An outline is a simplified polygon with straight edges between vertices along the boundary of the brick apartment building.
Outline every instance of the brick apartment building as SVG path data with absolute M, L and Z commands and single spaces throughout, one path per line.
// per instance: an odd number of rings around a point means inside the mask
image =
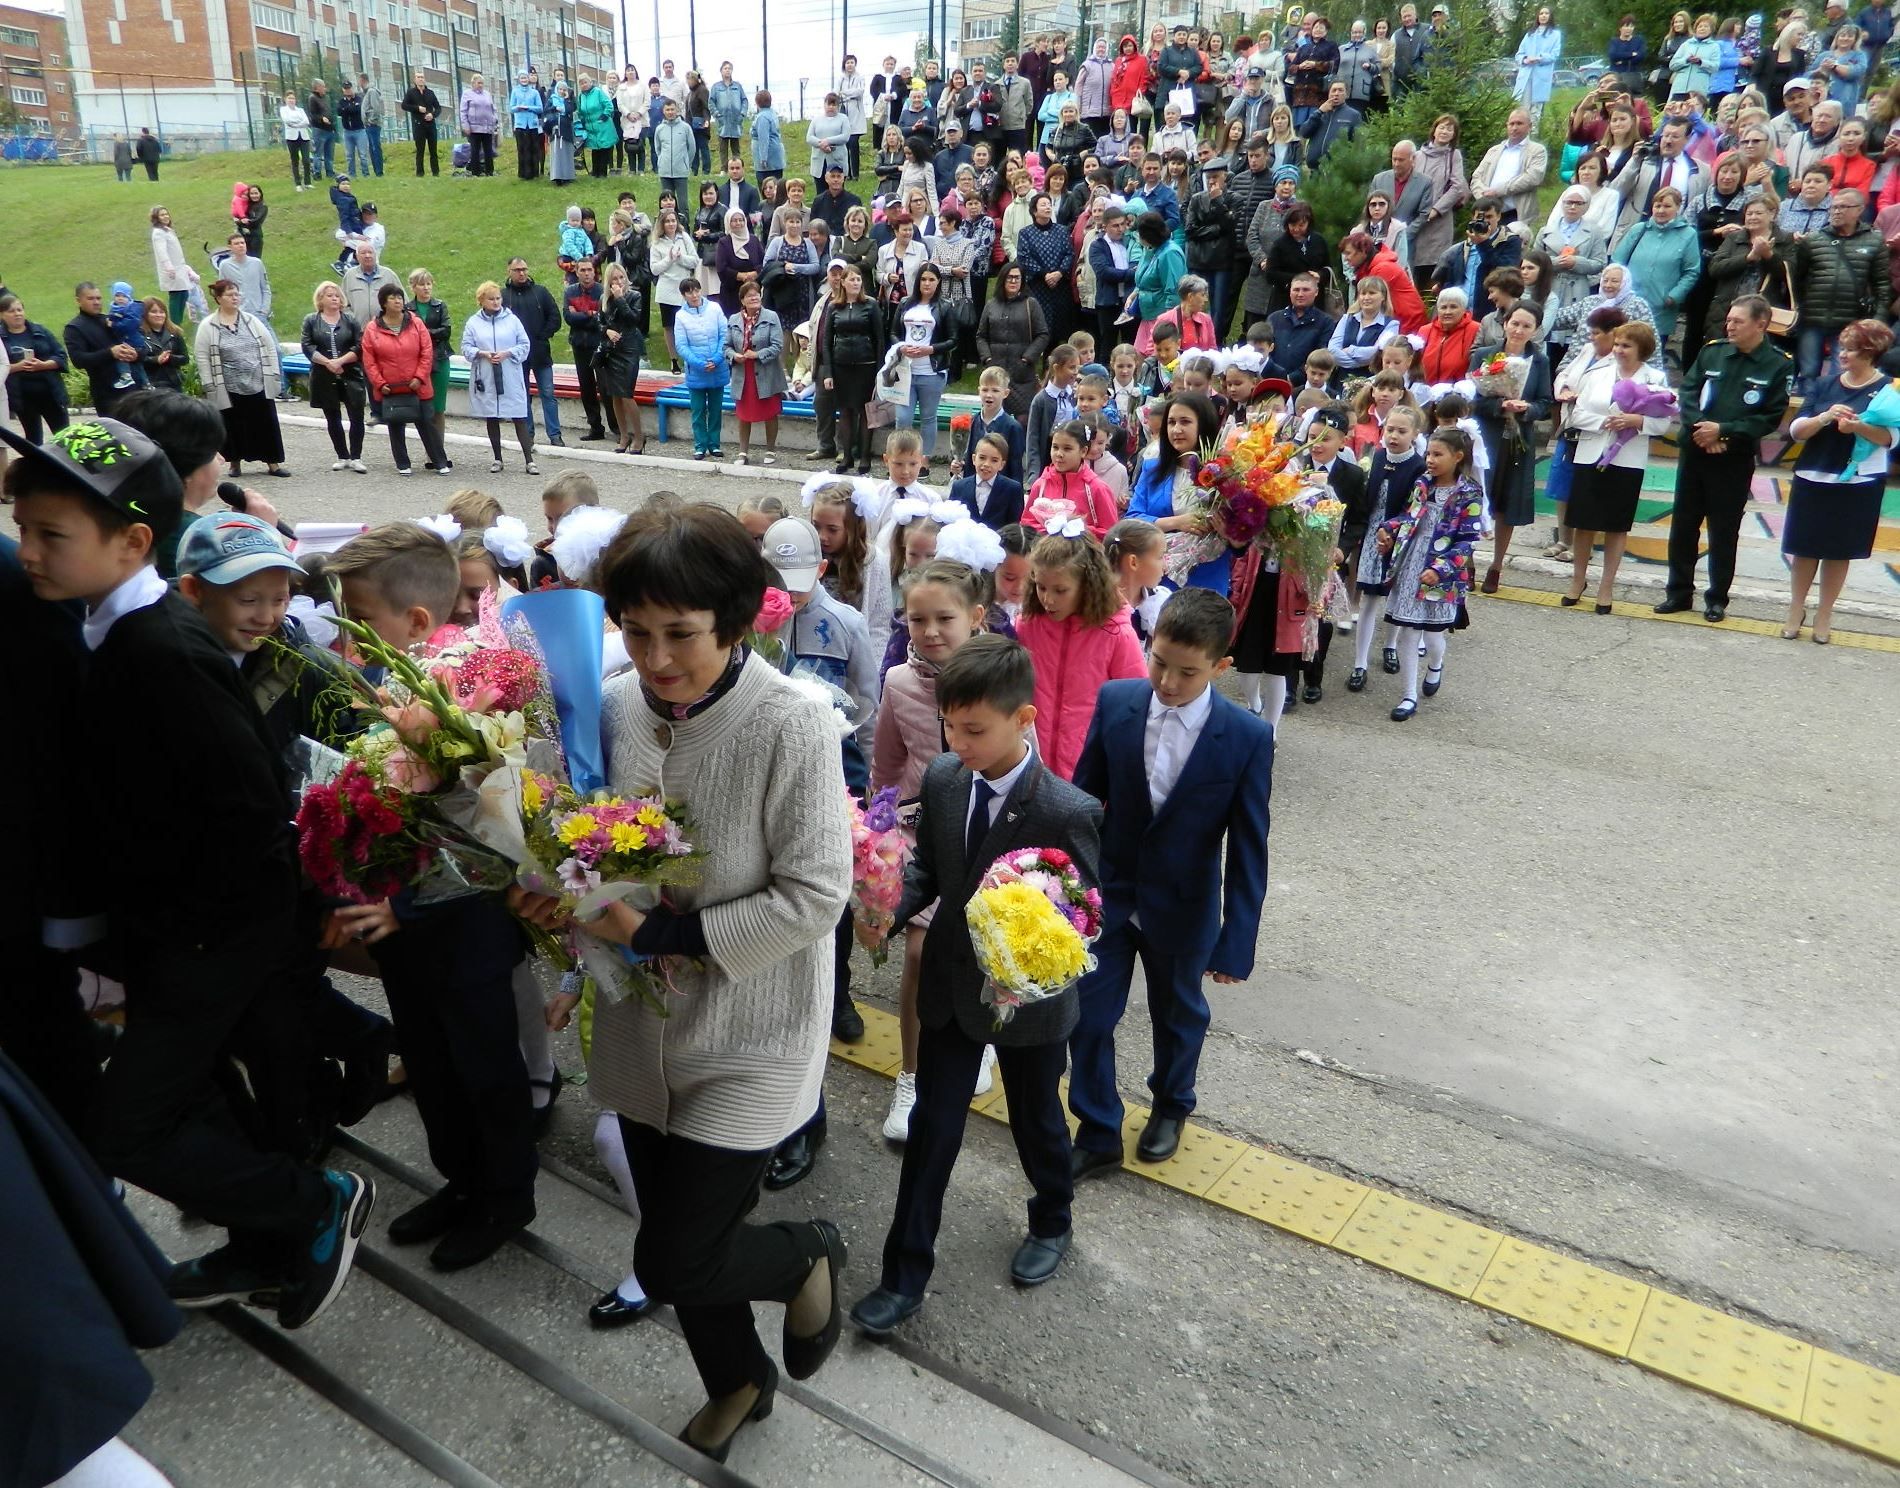
M 341 77 L 368 74 L 390 100 L 393 133 L 403 126 L 393 106 L 419 67 L 445 101 L 457 95 L 463 79 L 479 70 L 503 97 L 514 71 L 531 59 L 544 79 L 557 63 L 573 74 L 617 68 L 614 11 L 582 0 L 284 0 L 67 0 L 75 112 L 94 129 L 117 132 L 149 126 L 162 135 L 203 135 L 234 131 L 239 139 L 254 124 L 259 144 L 273 137 L 277 104 L 286 86 L 300 90 L 319 68 L 335 88 Z
M 0 4 L 0 122 L 0 133 L 35 135 L 67 141 L 77 136 L 79 120 L 68 63 L 65 20 L 60 17 Z

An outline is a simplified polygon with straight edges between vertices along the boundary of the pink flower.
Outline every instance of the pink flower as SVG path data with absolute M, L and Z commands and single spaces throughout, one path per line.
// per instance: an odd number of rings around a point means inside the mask
M 432 708 L 417 700 L 401 707 L 386 705 L 381 710 L 405 745 L 419 749 L 426 745 L 433 735 L 441 730 L 441 721 Z
M 599 874 L 586 867 L 575 858 L 568 858 L 557 868 L 557 876 L 563 889 L 570 894 L 582 895 L 600 886 L 602 880 Z
M 439 788 L 442 778 L 407 748 L 399 747 L 390 751 L 384 758 L 382 768 L 389 785 L 406 794 L 424 794 Z
M 753 624 L 753 630 L 762 634 L 775 633 L 796 610 L 788 592 L 769 586 L 765 591 L 763 601 Z

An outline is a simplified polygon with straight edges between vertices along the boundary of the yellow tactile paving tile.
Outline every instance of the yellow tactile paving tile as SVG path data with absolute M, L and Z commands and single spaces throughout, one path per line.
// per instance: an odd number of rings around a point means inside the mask
M 1656 615 L 1649 600 L 1616 600 L 1613 612 L 1616 617 L 1661 623 L 1696 626 L 1713 633 L 1731 632 L 1780 638 L 1780 622 L 1731 615 L 1717 626 L 1705 621 L 1699 608 L 1667 615 Z M 1831 634 L 1831 644 L 1850 648 L 1900 654 L 1900 637 L 1836 629 Z M 1484 600 L 1503 600 L 1552 608 L 1559 608 L 1560 591 L 1501 585 L 1494 595 L 1476 595 Z M 1579 607 L 1579 616 L 1588 613 Z
M 1650 1293 L 1648 1286 L 1538 1247 L 1507 1239 L 1497 1252 L 1471 1299 L 1495 1310 L 1620 1358 L 1628 1353 Z
M 1132 1154 L 1148 1110 L 1130 1105 L 1125 1120 L 1123 1170 L 1400 1274 L 1890 1462 L 1900 1464 L 1900 1377 L 1448 1214 L 1189 1124 L 1176 1157 L 1163 1164 L 1141 1164 Z M 879 1074 L 894 1075 L 900 1060 L 896 1017 L 879 1009 L 861 1005 L 867 1035 L 856 1045 L 831 1044 L 833 1055 Z M 991 1092 L 972 1101 L 976 1113 L 1007 1121 L 1000 1079 Z M 1505 590 L 1501 596 L 1554 605 L 1555 594 Z

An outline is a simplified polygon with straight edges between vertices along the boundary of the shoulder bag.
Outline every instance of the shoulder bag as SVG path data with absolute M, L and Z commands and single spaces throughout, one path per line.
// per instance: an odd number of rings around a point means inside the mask
M 1770 301 L 1769 330 L 1770 334 L 1780 337 L 1792 336 L 1799 325 L 1798 301 L 1793 288 L 1791 272 L 1785 260 L 1782 266 L 1788 302 L 1788 308 L 1779 308 Z M 1764 272 L 1758 292 L 1765 296 L 1772 278 L 1772 270 Z

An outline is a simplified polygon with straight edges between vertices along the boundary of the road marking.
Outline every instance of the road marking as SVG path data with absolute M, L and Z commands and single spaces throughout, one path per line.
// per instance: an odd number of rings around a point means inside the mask
M 1649 603 L 1620 601 L 1615 604 L 1614 617 L 1626 619 L 1695 626 L 1712 633 L 1732 632 L 1780 638 L 1781 622 L 1731 615 L 1719 624 L 1709 624 L 1696 609 L 1665 615 L 1657 615 Z M 1845 631 L 1837 628 L 1831 632 L 1831 644 L 1848 648 L 1900 654 L 1900 636 Z M 1487 600 L 1502 600 L 1551 608 L 1559 607 L 1560 591 L 1501 585 L 1495 594 L 1483 595 L 1474 590 L 1474 596 Z M 1577 612 L 1597 618 L 1578 605 Z
M 1152 1165 L 1124 1156 L 1123 1170 L 1369 1263 L 1890 1462 L 1900 1464 L 1900 1377 L 1453 1215 L 1188 1123 L 1174 1158 Z M 832 1056 L 883 1076 L 894 1076 L 900 1061 L 898 1019 L 888 1012 L 860 1004 L 867 1032 L 855 1046 L 832 1041 Z M 1007 1107 L 999 1080 L 991 1092 L 972 1101 L 973 1112 L 1007 1123 Z M 1147 1108 L 1130 1105 L 1122 1128 L 1125 1155 L 1150 1116 Z M 1500 590 L 1499 597 L 1552 605 L 1558 596 L 1533 590 Z M 1730 622 L 1728 626 L 1776 629 L 1765 622 Z M 1900 639 L 1875 649 L 1900 650 Z

